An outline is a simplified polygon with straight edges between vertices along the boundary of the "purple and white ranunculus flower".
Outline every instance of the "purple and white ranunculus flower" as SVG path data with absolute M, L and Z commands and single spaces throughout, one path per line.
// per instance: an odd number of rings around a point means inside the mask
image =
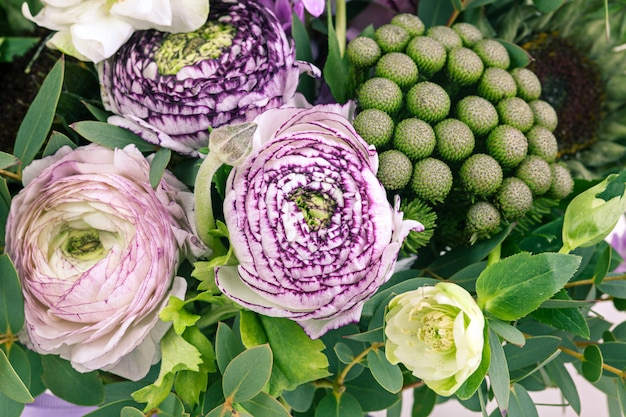
M 205 23 L 209 10 L 209 0 L 145 0 L 139 1 L 107 0 L 42 0 L 42 9 L 33 17 L 27 2 L 23 3 L 22 10 L 24 16 L 38 25 L 57 32 L 47 42 L 48 46 L 85 61 L 99 62 L 112 56 L 131 36 L 135 30 L 155 29 L 172 33 L 193 31 Z
M 224 212 L 232 247 L 239 262 L 239 266 L 223 266 L 216 269 L 216 283 L 222 292 L 246 308 L 265 315 L 292 319 L 300 324 L 311 338 L 316 338 L 328 331 L 359 319 L 363 304 L 391 276 L 403 240 L 410 230 L 424 230 L 419 222 L 402 219 L 397 199 L 395 208 L 388 202 L 385 190 L 376 177 L 378 158 L 374 147 L 367 144 L 354 130 L 349 120 L 352 107 L 335 104 L 307 108 L 281 108 L 267 111 L 253 120 L 258 126 L 252 140 L 252 151 L 229 175 L 224 203 Z
M 282 26 L 286 30 L 290 30 L 292 22 L 292 17 L 295 12 L 299 19 L 304 22 L 305 18 L 305 10 L 313 16 L 318 17 L 322 14 L 325 8 L 326 0 L 260 0 L 268 9 L 272 10 L 280 21 Z
M 150 162 L 132 145 L 114 151 L 94 144 L 74 149 L 63 147 L 54 155 L 33 162 L 23 172 L 24 187 L 12 201 L 6 228 L 6 251 L 14 262 L 23 288 L 26 327 L 19 334 L 20 340 L 33 350 L 43 354 L 57 354 L 70 361 L 74 368 L 82 372 L 102 369 L 133 380 L 141 379 L 160 358 L 159 342 L 171 324 L 160 321 L 158 315 L 172 294 L 183 299 L 186 289 L 185 279 L 176 276 L 177 268 L 184 259 L 193 259 L 206 251 L 195 235 L 193 220 L 193 194 L 170 173 L 166 172 L 156 189 L 152 189 L 149 178 Z
M 210 129 L 226 124 L 250 121 L 264 110 L 279 107 L 294 97 L 302 69 L 317 70 L 308 65 L 295 60 L 295 50 L 274 14 L 256 0 L 223 0 L 212 2 L 209 18 L 206 24 L 196 31 L 182 34 L 168 34 L 158 31 L 137 31 L 125 46 L 113 57 L 98 66 L 105 109 L 115 112 L 108 122 L 129 129 L 148 141 L 184 154 L 195 155 L 197 149 L 207 146 Z

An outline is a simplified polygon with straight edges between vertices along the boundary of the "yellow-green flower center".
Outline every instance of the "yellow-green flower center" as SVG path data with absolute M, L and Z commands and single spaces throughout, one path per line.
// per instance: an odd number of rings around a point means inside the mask
M 101 257 L 104 252 L 104 248 L 100 239 L 98 231 L 93 229 L 87 230 L 69 230 L 64 233 L 63 239 L 65 244 L 62 248 L 64 254 L 69 257 L 84 261 L 91 260 Z
M 154 58 L 158 68 L 159 73 L 163 75 L 173 75 L 179 72 L 183 67 L 191 65 L 203 60 L 219 58 L 224 50 L 232 45 L 233 39 L 236 33 L 236 29 L 232 25 L 216 22 L 207 22 L 204 26 L 193 32 L 170 34 L 164 38 L 160 47 L 156 52 Z
M 291 198 L 304 215 L 307 224 L 311 230 L 317 230 L 328 225 L 336 209 L 336 202 L 325 194 L 313 191 L 307 191 L 300 189 L 293 194 L 292 194 Z
M 410 315 L 410 320 L 415 322 L 414 331 L 417 338 L 434 350 L 441 353 L 446 353 L 455 349 L 454 330 L 455 318 L 459 311 L 452 306 L 432 305 L 427 300 L 414 307 Z

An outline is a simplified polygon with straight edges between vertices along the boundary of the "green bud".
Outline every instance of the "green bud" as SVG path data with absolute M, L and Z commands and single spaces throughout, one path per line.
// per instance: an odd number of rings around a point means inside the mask
M 477 88 L 477 94 L 493 103 L 496 103 L 505 98 L 514 97 L 517 92 L 517 86 L 514 79 L 510 73 L 500 68 L 492 67 L 488 67 L 484 71 Z
M 520 130 L 508 125 L 499 125 L 491 131 L 486 142 L 487 152 L 498 161 L 504 169 L 509 169 L 515 167 L 524 160 L 527 155 L 528 149 L 528 143 L 526 138 Z
M 369 68 L 376 64 L 381 55 L 381 50 L 375 40 L 364 36 L 360 36 L 353 39 L 348 45 L 346 50 L 347 56 L 351 64 L 358 68 Z
M 540 97 L 542 90 L 541 82 L 534 72 L 527 68 L 519 67 L 514 69 L 510 72 L 516 83 L 518 92 L 517 95 L 521 98 L 527 101 L 537 100 Z
M 503 174 L 502 169 L 498 162 L 492 157 L 488 155 L 479 153 L 472 155 L 465 160 L 461 166 L 459 173 L 461 181 L 465 190 L 474 195 L 481 196 L 488 196 L 495 193 L 501 186 L 503 179 Z
M 560 200 L 565 198 L 573 191 L 574 183 L 571 173 L 566 166 L 560 163 L 552 163 L 550 165 L 552 172 L 552 183 L 547 193 L 547 196 Z
M 425 26 L 421 19 L 417 15 L 408 13 L 399 13 L 392 18 L 390 22 L 391 24 L 399 26 L 406 30 L 410 37 L 419 36 L 423 34 L 425 30 Z
M 385 24 L 376 29 L 374 34 L 374 38 L 384 53 L 393 52 L 403 52 L 410 39 L 409 33 L 406 30 L 399 26 L 391 24 Z
M 558 143 L 556 138 L 550 130 L 543 126 L 539 125 L 534 125 L 526 134 L 528 142 L 528 153 L 539 156 L 548 162 L 554 162 L 558 153 Z
M 424 81 L 416 84 L 410 88 L 406 95 L 406 100 L 407 108 L 412 115 L 418 118 L 430 123 L 439 121 L 445 118 L 449 114 L 451 103 L 449 95 L 440 85 L 428 81 Z
M 418 80 L 418 67 L 408 55 L 400 52 L 391 52 L 382 56 L 376 65 L 375 76 L 389 79 L 395 82 L 401 89 L 405 90 L 415 84 Z
M 552 171 L 549 163 L 540 157 L 535 155 L 528 155 L 520 164 L 517 168 L 515 175 L 526 183 L 532 191 L 534 195 L 542 195 L 548 191 L 552 183 Z
M 479 41 L 474 45 L 473 50 L 483 60 L 485 67 L 494 67 L 506 70 L 510 65 L 510 58 L 507 50 L 499 41 L 492 39 L 484 39 Z
M 552 132 L 556 129 L 558 122 L 558 116 L 556 110 L 548 102 L 541 100 L 534 100 L 528 103 L 533 113 L 535 122 L 538 126 L 539 125 L 543 126 Z
M 464 46 L 471 48 L 479 41 L 483 39 L 483 36 L 479 28 L 472 24 L 463 22 L 460 22 L 455 24 L 451 27 L 461 38 Z
M 465 86 L 473 84 L 479 80 L 484 70 L 484 65 L 482 60 L 475 52 L 468 48 L 462 47 L 451 50 L 448 53 L 448 59 L 446 65 L 447 76 L 450 81 L 461 86 Z
M 496 108 L 488 101 L 482 97 L 469 95 L 465 97 L 458 102 L 456 108 L 456 115 L 458 119 L 467 124 L 475 135 L 480 136 L 488 134 L 494 128 L 498 125 L 499 118 Z
M 500 119 L 500 123 L 510 125 L 524 132 L 528 131 L 534 124 L 534 115 L 529 105 L 522 99 L 518 97 L 509 97 L 511 98 L 506 98 L 500 101 L 496 106 Z
M 425 158 L 431 155 L 436 145 L 436 137 L 431 125 L 422 120 L 415 118 L 406 118 L 397 124 L 394 134 L 393 141 L 393 147 L 406 155 L 413 161 Z
M 391 140 L 394 130 L 394 123 L 391 117 L 386 112 L 373 108 L 362 110 L 357 114 L 353 122 L 353 125 L 358 134 L 368 143 L 374 145 L 377 149 L 384 148 Z
M 357 98 L 359 106 L 363 109 L 375 108 L 390 114 L 396 113 L 402 107 L 402 92 L 399 86 L 394 82 L 386 78 L 376 77 L 368 80 L 360 86 L 357 92 Z
M 443 45 L 435 39 L 425 36 L 419 36 L 410 40 L 407 46 L 406 51 L 407 55 L 411 57 L 416 64 L 419 70 L 419 72 L 428 77 L 429 77 L 439 71 L 444 67 L 447 57 L 447 53 Z
M 433 203 L 442 202 L 447 196 L 451 189 L 453 181 L 453 175 L 448 165 L 444 162 L 434 158 L 429 157 L 419 161 L 414 164 L 413 174 L 411 180 L 411 188 L 419 199 Z
M 389 150 L 379 154 L 379 168 L 377 173 L 377 177 L 386 190 L 399 190 L 405 187 L 411 179 L 413 171 L 413 166 L 408 157 L 398 150 Z
M 503 180 L 502 185 L 495 196 L 494 201 L 496 206 L 507 220 L 517 220 L 521 218 L 531 209 L 533 202 L 533 196 L 532 192 L 525 182 L 516 177 L 508 177 Z
M 473 243 L 480 238 L 486 238 L 488 237 L 499 229 L 501 222 L 501 215 L 494 205 L 485 201 L 480 201 L 473 204 L 468 210 L 466 220 L 466 228 L 470 235 L 470 242 Z
M 433 128 L 437 139 L 436 150 L 443 159 L 450 161 L 461 161 L 471 154 L 475 145 L 475 138 L 470 128 L 464 123 L 457 119 L 452 118 L 448 118 L 436 124 Z
M 426 35 L 439 41 L 444 47 L 448 51 L 458 48 L 462 47 L 463 43 L 461 38 L 454 30 L 449 27 L 441 25 L 435 25 L 437 26 L 432 26 L 427 30 Z

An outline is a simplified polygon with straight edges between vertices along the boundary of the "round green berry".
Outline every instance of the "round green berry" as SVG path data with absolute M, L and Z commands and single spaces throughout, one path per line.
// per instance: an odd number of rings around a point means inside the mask
M 520 164 L 517 168 L 515 175 L 526 183 L 532 191 L 534 195 L 542 195 L 548 191 L 552 183 L 552 173 L 550 164 L 540 157 L 536 155 L 528 155 Z
M 431 125 L 422 120 L 415 118 L 406 118 L 398 123 L 395 129 L 393 139 L 393 147 L 407 155 L 413 161 L 425 158 L 431 155 L 436 145 L 436 137 Z
M 394 123 L 391 117 L 385 112 L 381 110 L 373 108 L 362 110 L 357 114 L 353 122 L 353 125 L 358 134 L 368 143 L 374 145 L 378 149 L 383 148 L 390 143 L 394 130 Z
M 534 124 L 534 115 L 528 103 L 519 97 L 510 97 L 504 99 L 497 103 L 496 107 L 501 123 L 510 125 L 524 132 L 528 131 Z
M 401 89 L 405 90 L 416 83 L 418 79 L 418 68 L 412 59 L 406 54 L 399 52 L 391 52 L 382 56 L 376 65 L 375 76 L 389 79 L 395 82 Z
M 474 243 L 477 238 L 487 237 L 497 231 L 500 226 L 501 220 L 501 215 L 494 205 L 485 201 L 478 201 L 471 206 L 468 210 L 466 218 L 466 225 L 467 231 L 471 234 L 470 241 Z
M 413 166 L 408 157 L 398 150 L 389 150 L 379 154 L 379 166 L 377 174 L 377 177 L 386 190 L 398 190 L 403 188 L 408 184 L 411 179 L 413 171 Z
M 475 52 L 468 48 L 462 47 L 451 50 L 448 53 L 448 57 L 446 65 L 447 76 L 450 81 L 461 86 L 465 86 L 473 84 L 479 80 L 484 70 L 484 65 L 482 60 Z
M 558 122 L 558 116 L 556 111 L 551 104 L 543 100 L 536 99 L 528 103 L 534 115 L 535 124 L 540 125 L 545 127 L 552 132 L 556 129 Z
M 541 82 L 534 72 L 527 68 L 519 67 L 514 69 L 510 72 L 516 83 L 518 92 L 517 95 L 521 98 L 527 101 L 537 100 L 541 94 L 542 90 Z
M 461 37 L 452 29 L 449 27 L 441 25 L 435 25 L 437 26 L 432 26 L 427 30 L 426 35 L 435 39 L 441 43 L 447 51 L 462 47 L 463 45 Z
M 419 72 L 428 77 L 429 77 L 439 71 L 444 67 L 447 57 L 447 53 L 443 45 L 435 39 L 425 36 L 417 36 L 410 40 L 406 48 L 407 55 L 411 57 L 416 64 L 419 70 Z
M 351 64 L 358 68 L 369 68 L 376 64 L 381 55 L 381 50 L 376 41 L 368 37 L 360 36 L 353 39 L 348 45 L 346 50 L 347 56 Z
M 494 67 L 504 69 L 506 70 L 510 65 L 510 57 L 506 48 L 499 42 L 493 39 L 484 39 L 479 41 L 474 45 L 473 50 L 483 60 L 485 67 Z
M 376 29 L 374 35 L 374 39 L 384 53 L 393 52 L 403 52 L 410 39 L 410 35 L 406 30 L 399 26 L 391 24 L 385 24 Z
M 486 140 L 486 147 L 489 154 L 496 160 L 497 160 L 504 169 L 509 169 L 515 167 L 522 162 L 527 155 L 528 149 L 528 143 L 527 139 L 521 131 L 509 125 L 499 125 L 491 131 Z
M 532 192 L 526 183 L 517 177 L 508 177 L 503 180 L 501 188 L 498 191 L 494 199 L 495 204 L 505 218 L 509 220 L 517 220 L 521 218 L 531 209 L 533 202 L 533 196 Z
M 528 142 L 528 154 L 538 155 L 548 162 L 554 162 L 558 153 L 558 143 L 556 138 L 550 130 L 543 126 L 539 125 L 534 125 L 526 134 Z
M 494 128 L 498 125 L 499 118 L 496 108 L 488 101 L 482 97 L 469 95 L 465 97 L 458 102 L 456 106 L 456 115 L 458 119 L 467 124 L 476 136 L 480 136 L 488 134 Z
M 406 30 L 410 37 L 421 36 L 425 31 L 425 26 L 421 19 L 417 15 L 408 13 L 399 13 L 392 18 L 390 22 L 391 24 L 399 26 Z
M 411 180 L 411 188 L 418 198 L 433 203 L 441 202 L 446 198 L 452 187 L 453 179 L 452 173 L 448 165 L 443 161 L 430 157 L 418 161 L 414 164 L 413 173 Z
M 551 163 L 550 167 L 552 171 L 552 182 L 548 191 L 547 194 L 550 197 L 561 200 L 568 196 L 572 191 L 574 186 L 574 182 L 570 172 L 562 163 Z
M 407 108 L 410 114 L 429 123 L 437 122 L 445 118 L 448 114 L 450 110 L 451 102 L 450 98 L 446 91 L 439 85 L 435 83 L 427 81 L 423 81 L 416 84 L 410 88 L 406 95 L 406 102 Z
M 517 92 L 517 87 L 515 81 L 510 73 L 500 68 L 493 67 L 489 67 L 484 70 L 483 74 L 478 83 L 477 91 L 479 95 L 493 103 L 496 103 L 505 98 L 514 97 Z
M 483 36 L 479 28 L 472 24 L 463 22 L 453 24 L 452 28 L 461 38 L 464 46 L 471 48 L 473 46 L 479 41 L 483 39 Z
M 470 155 L 474 149 L 475 143 L 474 135 L 469 127 L 460 120 L 452 118 L 447 118 L 436 124 L 433 128 L 437 140 L 436 149 L 439 155 L 444 159 L 450 161 L 461 161 Z
M 488 155 L 479 153 L 469 156 L 463 163 L 459 171 L 459 175 L 464 188 L 470 193 L 479 196 L 488 196 L 495 193 L 501 186 L 503 179 L 503 173 L 500 164 L 492 157 Z
M 402 107 L 402 92 L 399 86 L 394 82 L 386 78 L 379 77 L 375 77 L 368 80 L 360 86 L 357 92 L 357 98 L 359 105 L 363 109 L 375 108 L 390 114 L 396 113 Z

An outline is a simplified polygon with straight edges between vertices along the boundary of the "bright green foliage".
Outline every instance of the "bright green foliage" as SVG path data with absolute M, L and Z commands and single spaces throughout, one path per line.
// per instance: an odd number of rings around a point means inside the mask
M 440 42 L 433 38 L 425 36 L 419 36 L 411 39 L 406 48 L 406 53 L 413 59 L 421 73 L 427 76 L 431 76 L 442 69 L 445 64 L 447 56 L 445 47 Z
M 466 221 L 466 227 L 468 232 L 471 236 L 469 241 L 474 241 L 480 237 L 488 237 L 499 229 L 501 221 L 501 215 L 497 208 L 491 203 L 484 201 L 479 201 L 474 204 L 468 209 Z
M 462 22 L 458 22 L 451 27 L 461 38 L 464 46 L 471 48 L 479 41 L 483 39 L 483 36 L 480 30 L 475 25 L 468 23 Z
M 512 168 L 518 165 L 527 155 L 528 145 L 527 139 L 521 131 L 512 126 L 506 125 L 499 125 L 491 131 L 486 142 L 488 153 L 492 156 L 506 169 Z
M 400 88 L 404 90 L 413 85 L 418 81 L 418 67 L 408 55 L 398 52 L 391 52 L 382 56 L 376 65 L 375 76 L 389 79 L 395 82 Z
M 448 53 L 448 59 L 446 65 L 446 72 L 449 80 L 457 85 L 464 86 L 473 84 L 480 79 L 484 69 L 484 65 L 482 60 L 475 52 L 468 48 L 462 47 L 451 50 Z
M 469 95 L 459 100 L 456 106 L 456 117 L 469 126 L 473 133 L 477 136 L 481 136 L 487 134 L 498 125 L 499 117 L 496 109 L 490 102 L 483 98 L 478 96 Z
M 413 166 L 409 158 L 403 153 L 401 151 L 392 149 L 384 152 L 379 155 L 379 168 L 377 173 L 377 177 L 386 190 L 398 190 L 404 188 L 410 181 L 413 171 Z
M 348 45 L 346 51 L 349 60 L 351 64 L 358 68 L 367 68 L 376 64 L 382 53 L 380 48 L 374 40 L 368 37 L 360 36 L 352 40 Z
M 354 128 L 365 141 L 379 148 L 386 146 L 391 140 L 394 130 L 394 123 L 391 117 L 384 111 L 374 108 L 370 108 L 358 113 L 353 122 Z
M 539 156 L 548 162 L 552 162 L 556 159 L 558 151 L 558 143 L 556 138 L 550 130 L 543 126 L 539 125 L 535 125 L 525 134 L 528 141 L 528 153 Z
M 419 161 L 414 164 L 413 175 L 411 179 L 411 188 L 420 199 L 433 203 L 440 202 L 446 198 L 451 189 L 453 181 L 452 172 L 446 162 L 430 157 Z
M 406 30 L 399 26 L 390 24 L 384 24 L 375 30 L 374 38 L 384 53 L 393 52 L 403 52 L 410 39 L 410 35 Z
M 428 122 L 437 122 L 444 119 L 449 114 L 451 103 L 450 98 L 447 92 L 439 85 L 428 81 L 424 81 L 413 86 L 406 94 L 406 102 L 407 108 L 412 115 Z
M 486 67 L 494 67 L 504 69 L 506 70 L 510 65 L 510 59 L 509 54 L 505 47 L 499 42 L 493 39 L 484 39 L 477 42 L 473 47 L 474 52 L 482 59 Z
M 394 132 L 393 141 L 393 147 L 399 150 L 409 157 L 413 161 L 425 158 L 431 155 L 436 145 L 436 138 L 435 133 L 431 125 L 422 120 L 414 118 L 406 118 L 397 124 Z
M 441 43 L 445 48 L 448 52 L 454 49 L 462 47 L 463 43 L 461 38 L 454 30 L 449 27 L 440 25 L 430 27 L 426 32 L 426 35 L 435 39 Z
M 399 86 L 391 80 L 380 77 L 376 77 L 368 80 L 360 87 L 357 93 L 357 98 L 359 105 L 362 109 L 376 108 L 390 114 L 397 112 L 401 108 L 402 102 L 402 92 Z
M 518 97 L 509 97 L 511 98 L 506 98 L 500 101 L 496 106 L 500 119 L 501 123 L 510 125 L 524 132 L 528 131 L 534 124 L 534 115 L 529 105 L 522 99 Z
M 569 195 L 573 191 L 574 181 L 570 172 L 562 163 L 555 162 L 550 165 L 552 176 L 552 181 L 549 190 L 547 191 L 547 195 L 553 198 L 559 199 L 563 199 Z
M 558 117 L 555 109 L 547 102 L 543 100 L 533 100 L 528 103 L 533 113 L 535 122 L 538 126 L 539 125 L 543 126 L 552 132 L 556 129 L 558 122 Z
M 522 218 L 532 206 L 533 202 L 533 197 L 532 192 L 525 182 L 516 177 L 508 177 L 503 180 L 502 185 L 495 197 L 495 204 L 505 218 L 509 220 L 516 220 Z
M 391 19 L 390 23 L 394 25 L 399 26 L 406 30 L 410 37 L 421 36 L 425 31 L 425 26 L 421 19 L 416 15 L 408 13 L 401 13 L 396 15 Z
M 477 89 L 478 95 L 494 103 L 496 103 L 505 98 L 514 97 L 517 92 L 517 86 L 514 79 L 510 73 L 500 68 L 488 67 L 485 70 L 478 84 Z
M 552 183 L 552 171 L 548 162 L 536 155 L 528 155 L 520 164 L 517 168 L 515 175 L 526 183 L 532 191 L 534 195 L 542 195 L 548 191 Z
M 459 171 L 461 181 L 465 190 L 472 194 L 479 196 L 488 196 L 496 192 L 501 186 L 503 178 L 503 174 L 502 169 L 498 162 L 492 157 L 485 154 L 478 153 L 470 156 L 464 161 Z
M 516 83 L 518 92 L 517 95 L 524 100 L 529 101 L 537 100 L 541 94 L 542 90 L 541 82 L 534 72 L 525 67 L 518 67 L 510 71 Z
M 461 161 L 470 155 L 474 149 L 475 143 L 474 135 L 469 127 L 459 119 L 449 118 L 437 123 L 434 127 L 435 134 L 437 139 L 436 150 L 443 159 L 450 161 Z

